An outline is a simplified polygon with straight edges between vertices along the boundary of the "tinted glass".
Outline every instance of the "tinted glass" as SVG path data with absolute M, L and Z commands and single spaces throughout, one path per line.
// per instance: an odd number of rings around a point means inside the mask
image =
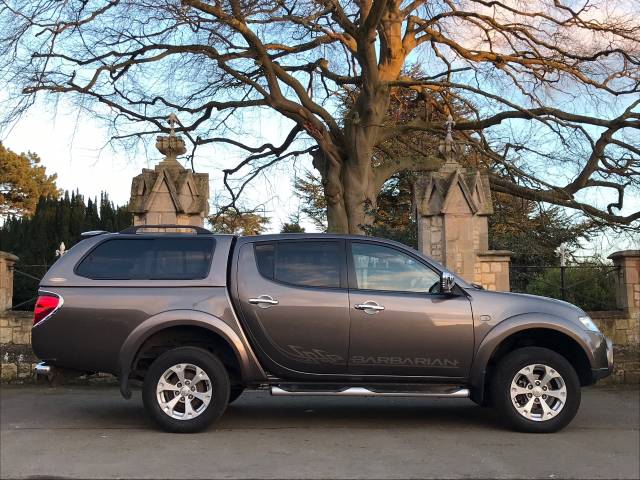
M 303 286 L 340 288 L 340 278 L 342 259 L 340 242 L 322 241 L 298 241 L 296 242 L 277 242 L 273 244 L 255 244 L 256 259 L 259 271 L 264 277 L 290 284 Z
M 213 240 L 204 238 L 175 239 L 163 238 L 154 239 L 155 260 L 154 273 L 152 278 L 159 279 L 198 279 L 205 278 L 208 272 L 213 250 Z
M 353 242 L 351 246 L 358 289 L 414 292 L 426 292 L 437 293 L 439 289 L 439 274 L 410 256 L 392 248 L 374 244 Z
M 273 244 L 262 244 L 258 243 L 254 245 L 257 264 L 260 274 L 269 279 L 274 279 L 274 270 L 275 248 Z
M 210 238 L 171 238 L 139 239 L 119 239 L 109 240 L 97 246 L 79 265 L 75 271 L 79 275 L 94 279 L 120 279 L 124 280 L 147 279 L 163 280 L 198 279 L 205 278 L 208 272 L 213 252 L 214 240 Z

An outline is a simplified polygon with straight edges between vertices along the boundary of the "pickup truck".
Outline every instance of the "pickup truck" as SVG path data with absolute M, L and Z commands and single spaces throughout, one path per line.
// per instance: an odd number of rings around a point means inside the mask
M 493 406 L 509 427 L 528 432 L 554 432 L 569 424 L 579 408 L 581 389 L 610 374 L 613 365 L 612 346 L 585 312 L 569 303 L 541 297 L 484 290 L 447 271 L 442 265 L 397 242 L 378 238 L 332 234 L 288 234 L 253 236 L 218 235 L 199 227 L 150 225 L 132 227 L 118 233 L 91 232 L 56 262 L 41 280 L 32 331 L 33 350 L 43 362 L 36 367 L 37 374 L 107 372 L 118 376 L 122 396 L 130 399 L 132 383 L 142 384 L 142 397 L 146 410 L 159 427 L 172 432 L 195 432 L 210 426 L 245 389 L 266 389 L 274 396 L 401 396 L 469 398 L 479 404 Z

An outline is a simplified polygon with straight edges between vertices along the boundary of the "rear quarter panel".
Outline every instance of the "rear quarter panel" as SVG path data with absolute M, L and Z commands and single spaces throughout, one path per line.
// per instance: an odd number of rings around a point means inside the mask
M 216 311 L 225 310 L 219 303 L 226 302 L 226 292 L 224 287 L 163 287 L 159 288 L 94 286 L 96 287 L 64 287 L 43 289 L 61 295 L 64 299 L 64 306 L 50 318 L 39 324 L 32 331 L 32 340 L 34 351 L 38 357 L 56 365 L 85 370 L 118 373 L 118 360 L 120 349 L 131 332 L 148 319 L 163 312 L 193 309 L 198 306 Z

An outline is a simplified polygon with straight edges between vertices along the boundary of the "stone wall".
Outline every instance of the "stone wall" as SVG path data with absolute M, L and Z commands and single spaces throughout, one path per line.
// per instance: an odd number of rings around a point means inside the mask
M 32 312 L 16 312 L 6 311 L 0 313 L 0 335 L 1 383 L 16 382 L 30 382 L 34 380 L 34 366 L 38 361 L 31 349 Z M 594 312 L 590 314 L 603 333 L 614 341 L 614 351 L 615 367 L 613 375 L 604 381 L 608 383 L 623 383 L 638 384 L 640 380 L 640 350 L 638 346 L 640 341 L 640 325 L 637 317 L 631 318 L 626 316 L 624 312 Z M 114 379 L 110 376 L 102 375 L 98 377 L 93 377 L 90 381 L 108 382 Z
M 591 317 L 605 335 L 614 342 L 614 370 L 612 375 L 601 382 L 604 384 L 640 384 L 640 322 L 638 316 L 632 316 L 626 311 L 613 311 L 611 312 L 589 312 Z
M 612 312 L 595 312 L 589 313 L 603 333 L 613 341 L 615 369 L 613 375 L 605 381 L 612 383 L 640 383 L 640 251 L 616 252 L 611 257 L 615 264 L 620 266 L 617 288 L 619 310 Z M 0 344 L 1 378 L 2 382 L 24 382 L 33 380 L 33 369 L 37 360 L 31 350 L 32 312 L 17 312 L 0 309 Z M 504 259 L 500 258 L 502 251 L 483 255 L 479 270 L 475 273 L 481 276 L 482 283 L 491 289 L 502 290 L 500 282 L 500 274 L 504 274 Z M 6 277 L 11 277 L 12 271 L 7 265 L 14 259 L 6 255 L 0 258 L 9 261 L 0 266 Z M 3 287 L 8 290 L 12 282 L 4 280 Z M 101 376 L 97 381 L 104 381 L 105 377 Z M 106 381 L 112 381 L 112 377 L 107 376 Z M 508 267 L 506 280 L 508 284 Z
M 609 312 L 589 312 L 590 316 L 606 336 L 612 340 L 615 345 L 631 346 L 640 344 L 640 318 L 637 316 L 631 316 L 623 311 L 613 311 Z
M 17 312 L 5 311 L 0 313 L 0 343 L 1 367 L 0 376 L 2 383 L 17 381 L 32 381 L 34 376 L 34 367 L 38 360 L 33 353 L 31 347 L 31 332 L 33 312 Z

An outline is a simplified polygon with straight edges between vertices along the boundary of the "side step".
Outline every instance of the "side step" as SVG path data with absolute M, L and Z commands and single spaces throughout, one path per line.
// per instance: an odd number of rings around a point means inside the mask
M 317 390 L 285 389 L 279 386 L 273 386 L 269 389 L 272 396 L 333 396 L 356 397 L 420 397 L 443 398 L 468 398 L 470 395 L 469 389 L 456 387 L 455 388 L 426 390 L 400 391 L 393 391 L 375 390 L 364 387 L 348 387 L 337 390 Z

